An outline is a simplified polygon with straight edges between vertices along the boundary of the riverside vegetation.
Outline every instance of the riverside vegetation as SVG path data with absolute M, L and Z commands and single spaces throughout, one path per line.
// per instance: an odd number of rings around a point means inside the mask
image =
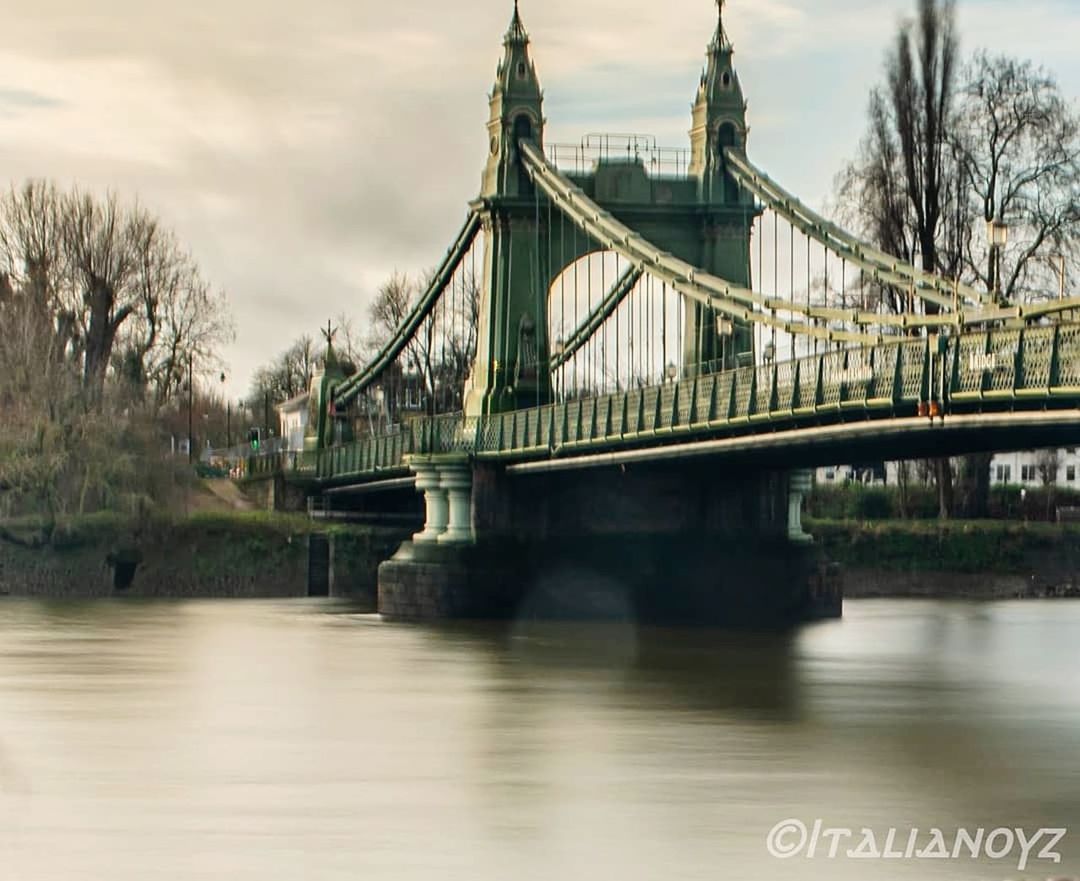
M 377 565 L 406 537 L 403 529 L 341 524 L 315 524 L 304 516 L 263 513 L 214 512 L 180 516 L 154 515 L 138 518 L 107 512 L 65 519 L 61 524 L 33 517 L 6 521 L 0 526 L 0 594 L 57 598 L 95 598 L 119 595 L 139 597 L 236 597 L 255 598 L 307 596 L 308 538 L 316 532 L 332 540 L 336 593 L 373 605 Z

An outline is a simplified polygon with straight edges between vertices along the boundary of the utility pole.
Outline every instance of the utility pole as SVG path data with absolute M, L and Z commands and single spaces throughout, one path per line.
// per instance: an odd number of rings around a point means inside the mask
M 225 447 L 227 451 L 232 448 L 231 439 L 231 400 L 226 396 L 227 411 L 226 436 L 226 443 Z M 226 375 L 223 371 L 220 376 L 220 380 L 223 389 L 227 379 Z
M 188 443 L 189 465 L 193 463 L 194 459 L 193 446 L 193 353 L 189 353 L 188 360 L 189 375 L 188 378 Z

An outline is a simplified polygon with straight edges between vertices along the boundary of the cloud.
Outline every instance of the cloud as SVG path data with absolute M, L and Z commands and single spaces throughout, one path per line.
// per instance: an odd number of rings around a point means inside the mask
M 49 95 L 27 89 L 0 89 L 0 116 L 11 118 L 28 111 L 52 108 L 61 106 L 61 102 Z
M 418 273 L 439 261 L 476 193 L 486 152 L 487 98 L 511 9 L 510 0 L 416 0 L 396 4 L 332 0 L 293 4 L 240 0 L 165 5 L 136 0 L 38 0 L 5 19 L 0 41 L 0 163 L 10 177 L 45 176 L 140 197 L 186 240 L 210 278 L 230 293 L 239 329 L 238 341 L 227 353 L 237 395 L 258 363 L 342 311 L 362 320 L 374 289 L 395 269 Z M 862 130 L 868 88 L 880 77 L 882 56 L 897 21 L 913 7 L 912 0 L 755 0 L 728 3 L 726 21 L 749 104 L 753 158 L 807 200 L 820 205 L 845 157 L 853 154 Z M 521 0 L 546 94 L 549 139 L 573 142 L 595 130 L 649 132 L 667 146 L 685 146 L 690 109 L 716 12 L 705 0 L 670 0 L 661 7 L 615 0 Z M 964 44 L 1031 55 L 1056 70 L 1068 95 L 1080 93 L 1080 69 L 1069 39 L 1080 25 L 1080 11 L 1068 0 L 1034 0 L 1017 9 L 1012 3 L 969 0 L 960 7 Z

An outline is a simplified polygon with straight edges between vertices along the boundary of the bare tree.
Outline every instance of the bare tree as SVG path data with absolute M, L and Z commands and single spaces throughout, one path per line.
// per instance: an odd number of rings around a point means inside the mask
M 965 269 L 974 280 L 992 291 L 995 285 L 990 249 L 981 225 L 997 219 L 1009 224 L 1009 248 L 1003 256 L 1002 294 L 1009 301 L 1042 296 L 1055 288 L 1051 259 L 1059 256 L 1076 260 L 1080 227 L 1080 118 L 1061 94 L 1054 78 L 1030 62 L 978 52 L 966 67 L 954 135 L 954 147 L 969 197 L 970 222 L 965 240 Z
M 70 306 L 81 322 L 84 345 L 84 382 L 92 393 L 99 394 L 103 386 L 114 345 L 120 328 L 139 307 L 138 275 L 140 250 L 149 246 L 156 232 L 157 223 L 137 207 L 130 214 L 122 209 L 115 194 L 109 194 L 101 203 L 89 194 L 76 191 L 65 200 L 63 227 L 71 283 Z
M 917 19 L 902 24 L 886 61 L 886 87 L 871 94 L 868 133 L 862 144 L 860 159 L 842 172 L 840 180 L 841 197 L 847 212 L 880 247 L 908 261 L 918 262 L 923 270 L 958 278 L 961 269 L 959 190 L 950 133 L 956 87 L 958 48 L 955 33 L 955 0 L 918 0 Z M 953 508 L 952 464 L 944 458 L 934 461 L 941 517 L 949 517 Z M 884 288 L 879 295 L 897 312 L 909 307 L 904 291 Z M 931 315 L 939 311 L 935 303 L 924 306 Z
M 0 512 L 35 511 L 51 519 L 70 511 L 143 504 L 165 486 L 158 478 L 172 473 L 161 457 L 161 423 L 155 408 L 142 406 L 142 388 L 152 382 L 163 397 L 179 383 L 177 365 L 183 351 L 208 363 L 231 330 L 223 295 L 211 295 L 193 262 L 156 220 L 137 206 L 124 209 L 114 195 L 102 201 L 79 191 L 64 194 L 45 181 L 32 181 L 0 197 L 0 364 Z
M 250 395 L 250 405 L 256 408 L 263 406 L 264 400 L 270 403 L 280 403 L 307 392 L 310 388 L 318 362 L 315 342 L 310 335 L 304 334 L 269 364 L 257 370 L 254 378 Z
M 426 407 L 431 413 L 458 409 L 462 406 L 464 386 L 475 359 L 477 344 L 480 292 L 476 279 L 468 272 L 459 281 L 452 283 L 442 294 L 440 300 L 406 345 L 399 359 L 399 369 L 390 376 L 390 384 L 408 382 L 408 375 L 417 376 L 424 393 Z M 423 284 L 417 284 L 404 274 L 396 273 L 380 289 L 370 309 L 371 331 L 368 343 L 369 353 L 374 354 L 394 338 L 415 306 L 418 298 L 430 286 L 430 273 Z

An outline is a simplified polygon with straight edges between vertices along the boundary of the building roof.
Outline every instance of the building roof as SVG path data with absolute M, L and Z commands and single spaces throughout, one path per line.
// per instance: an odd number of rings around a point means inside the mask
M 275 409 L 280 413 L 301 411 L 306 410 L 309 404 L 310 394 L 305 392 L 277 405 Z

